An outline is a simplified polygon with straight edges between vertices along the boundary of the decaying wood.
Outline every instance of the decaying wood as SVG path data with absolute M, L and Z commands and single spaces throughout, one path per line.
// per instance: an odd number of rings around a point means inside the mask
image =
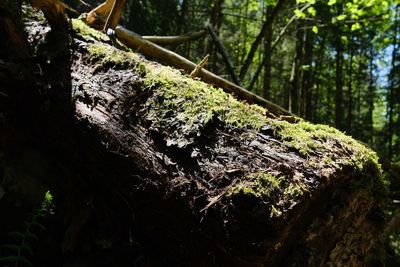
M 29 211 L 32 205 L 41 201 L 36 195 L 46 189 L 51 189 L 57 201 L 54 218 L 47 229 L 48 234 L 35 254 L 37 266 L 44 262 L 54 266 L 101 266 L 109 263 L 127 266 L 363 266 L 373 246 L 377 227 L 370 214 L 378 202 L 375 195 L 379 170 L 369 151 L 334 130 L 321 126 L 312 134 L 313 125 L 294 120 L 266 119 L 260 108 L 238 102 L 227 95 L 176 71 L 81 34 L 78 30 L 72 31 L 71 43 L 66 46 L 57 45 L 61 40 L 51 39 L 43 46 L 48 27 L 45 23 L 37 23 L 34 28 L 26 27 L 30 40 L 40 40 L 29 43 L 37 53 L 27 62 L 0 62 L 6 72 L 12 64 L 16 64 L 30 74 L 27 84 L 2 83 L 0 100 L 7 105 L 0 105 L 0 189 L 7 193 L 1 196 L 2 206 L 11 211 L 2 220 L 2 229 L 12 229 L 18 221 L 14 214 L 22 204 Z M 152 52 L 152 56 L 166 57 L 170 51 L 163 51 L 139 37 L 129 38 L 133 33 L 117 27 L 117 34 L 127 36 L 125 41 L 140 51 Z M 314 148 L 306 153 L 299 151 L 300 142 L 287 140 L 309 136 L 305 143 L 312 142 Z M 195 64 L 174 54 L 168 60 L 182 64 L 182 60 L 193 69 Z M 296 132 L 291 136 L 285 136 L 281 131 L 283 127 Z M 47 61 L 50 51 L 58 56 Z M 116 56 L 106 61 L 109 53 Z
M 116 36 L 120 41 L 129 47 L 143 54 L 157 59 L 167 64 L 184 70 L 190 73 L 195 69 L 197 65 L 189 60 L 173 52 L 144 39 L 138 34 L 126 29 L 119 25 L 116 29 Z M 272 113 L 276 115 L 291 115 L 288 111 L 277 105 L 223 78 L 203 68 L 199 72 L 198 77 L 204 81 L 235 95 L 248 102 L 258 104 L 267 108 Z

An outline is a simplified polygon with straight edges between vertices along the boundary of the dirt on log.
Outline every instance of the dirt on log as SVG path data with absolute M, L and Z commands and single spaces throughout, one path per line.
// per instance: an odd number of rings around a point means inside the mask
M 11 47 L 0 52 L 0 210 L 2 214 L 0 240 L 12 241 L 8 234 L 24 223 L 23 214 L 39 205 L 44 191 L 51 190 L 55 200 L 54 213 L 43 222 L 48 230 L 39 230 L 40 240 L 30 244 L 34 253 L 29 259 L 36 266 L 363 266 L 377 261 L 376 242 L 382 222 L 380 203 L 384 190 L 380 167 L 374 152 L 335 129 L 321 125 L 314 125 L 300 119 L 271 116 L 267 109 L 245 103 L 222 91 L 171 68 L 149 61 L 78 20 L 72 20 L 72 28 L 68 33 L 52 32 L 43 17 L 25 7 L 24 29 L 33 54 L 22 61 Z M 10 251 L 1 248 L 2 256 Z

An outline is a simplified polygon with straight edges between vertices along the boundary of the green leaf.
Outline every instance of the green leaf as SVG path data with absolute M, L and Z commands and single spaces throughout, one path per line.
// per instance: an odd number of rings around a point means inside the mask
M 347 17 L 347 15 L 346 14 L 342 14 L 338 16 L 337 15 L 337 20 L 340 21 L 342 21 L 346 19 Z
M 343 44 L 347 44 L 348 43 L 348 39 L 347 36 L 341 36 L 341 40 Z
M 318 34 L 318 27 L 317 26 L 313 26 L 312 29 L 312 31 L 316 34 Z
M 328 5 L 331 6 L 335 4 L 336 4 L 337 1 L 335 0 L 329 0 Z
M 45 198 L 44 202 L 46 205 L 46 206 L 52 203 L 53 199 L 53 197 L 50 191 L 47 191 L 45 194 Z
M 306 14 L 300 10 L 299 9 L 295 9 L 297 10 L 294 10 L 295 15 L 299 18 L 306 18 Z
M 354 23 L 351 27 L 351 31 L 356 31 L 360 29 L 361 29 L 361 27 L 360 23 L 356 22 L 358 23 Z
M 309 7 L 307 10 L 308 13 L 311 14 L 314 18 L 316 15 L 316 9 L 313 7 Z

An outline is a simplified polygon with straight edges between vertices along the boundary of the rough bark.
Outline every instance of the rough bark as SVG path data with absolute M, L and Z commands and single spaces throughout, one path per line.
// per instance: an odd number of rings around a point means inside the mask
M 204 83 L 189 78 L 177 70 L 144 60 L 140 55 L 113 47 L 105 35 L 82 26 L 74 28 L 70 35 L 54 35 L 44 22 L 30 21 L 25 26 L 31 45 L 38 52 L 24 63 L 12 62 L 12 57 L 3 56 L 3 60 L 20 66 L 22 73 L 27 74 L 21 82 L 4 85 L 1 89 L 8 97 L 0 111 L 0 192 L 1 214 L 11 214 L 0 221 L 2 231 L 11 231 L 21 217 L 6 212 L 28 210 L 37 203 L 42 192 L 50 188 L 56 199 L 55 216 L 47 222 L 49 236 L 44 233 L 33 260 L 35 266 L 304 266 L 332 265 L 337 266 L 362 266 L 374 245 L 377 223 L 370 215 L 379 207 L 378 196 L 381 188 L 380 171 L 375 154 L 367 148 L 336 130 L 323 125 L 314 125 L 292 117 L 282 118 L 266 117 L 266 109 L 238 101 L 231 96 Z

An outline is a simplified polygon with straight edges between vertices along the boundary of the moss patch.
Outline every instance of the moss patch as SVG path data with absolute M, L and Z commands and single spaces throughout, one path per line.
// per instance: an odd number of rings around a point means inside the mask
M 73 19 L 71 20 L 72 28 L 73 30 L 82 37 L 90 41 L 110 42 L 111 41 L 109 37 L 105 34 L 97 30 L 90 27 L 83 21 L 79 19 Z
M 274 175 L 264 172 L 258 172 L 260 173 L 251 174 L 245 177 L 243 180 L 233 187 L 232 187 L 228 193 L 228 197 L 237 194 L 251 195 L 257 198 L 260 198 L 266 201 L 272 198 L 272 194 L 276 193 L 277 190 L 281 190 L 281 186 L 284 180 L 284 177 L 275 177 Z
M 324 125 L 316 125 L 300 120 L 296 123 L 290 123 L 284 120 L 269 118 L 265 115 L 269 112 L 260 106 L 247 104 L 237 100 L 232 96 L 201 81 L 192 79 L 173 68 L 147 62 L 135 53 L 122 51 L 110 46 L 102 44 L 94 44 L 88 47 L 90 59 L 95 63 L 106 69 L 107 65 L 131 67 L 142 76 L 143 90 L 152 90 L 153 92 L 145 105 L 148 111 L 147 119 L 151 123 L 151 127 L 163 135 L 168 145 L 184 147 L 194 143 L 196 138 L 202 135 L 203 130 L 211 123 L 216 122 L 239 131 L 246 129 L 256 132 L 266 124 L 272 129 L 274 138 L 280 140 L 288 149 L 297 151 L 314 168 L 320 170 L 325 169 L 335 171 L 348 167 L 374 178 L 382 177 L 380 167 L 376 153 L 357 141 L 335 129 Z M 261 187 L 253 183 L 249 186 L 255 195 L 260 196 L 266 193 L 261 190 L 268 180 L 264 177 L 257 180 Z M 292 188 L 291 191 L 299 193 L 298 189 Z M 249 190 L 242 187 L 243 193 L 251 193 L 243 191 Z
M 258 199 L 264 203 L 270 203 L 271 207 L 270 213 L 270 217 L 278 217 L 298 203 L 303 195 L 308 191 L 306 186 L 293 179 L 293 177 L 281 175 L 283 174 L 275 175 L 263 171 L 250 174 L 246 176 L 234 186 L 230 190 L 226 196 L 230 199 L 240 196 L 249 196 Z
M 306 157 L 317 167 L 322 167 L 331 166 L 337 169 L 346 166 L 353 167 L 357 170 L 365 173 L 375 169 L 375 175 L 380 176 L 380 167 L 376 153 L 364 145 L 334 128 L 324 125 L 313 124 L 302 120 L 297 123 L 290 123 L 273 119 L 269 119 L 267 123 L 273 127 L 277 135 L 287 146 L 296 150 L 302 155 Z

